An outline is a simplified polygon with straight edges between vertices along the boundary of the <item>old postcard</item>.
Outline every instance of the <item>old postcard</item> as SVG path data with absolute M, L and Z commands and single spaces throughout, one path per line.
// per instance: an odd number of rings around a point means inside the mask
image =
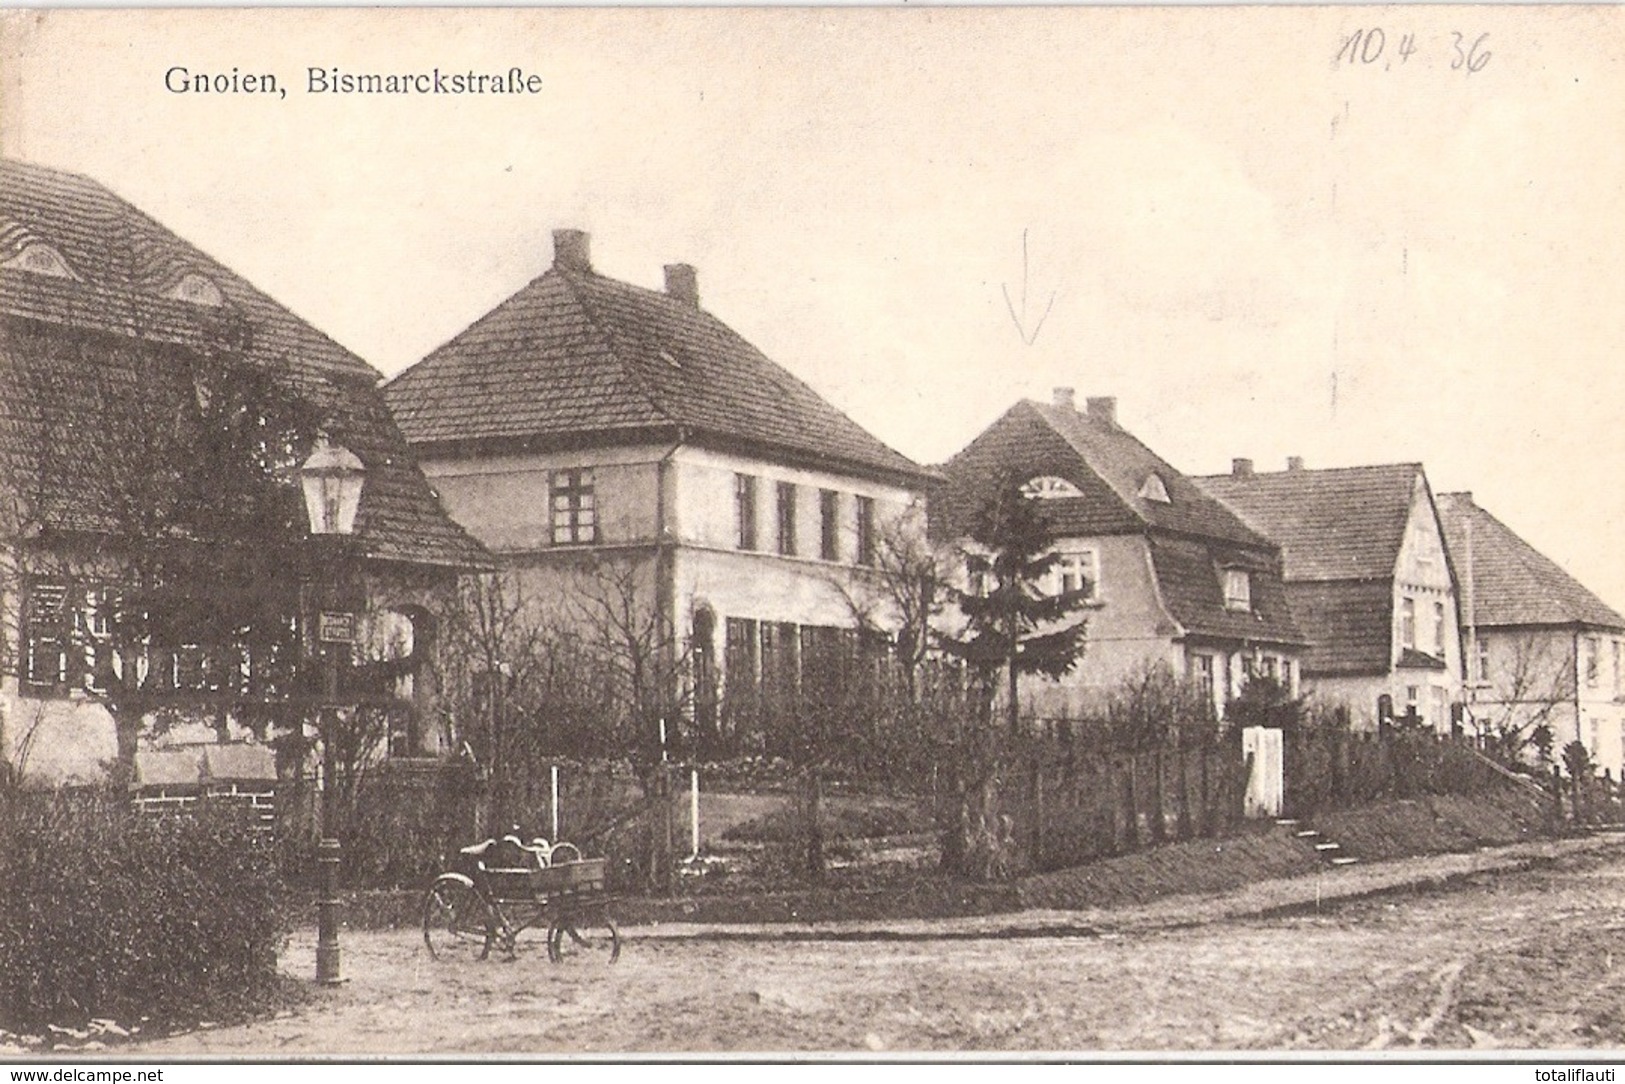
M 1625 794 L 1625 67 L 1625 14 L 1611 6 L 8 11 L 0 25 L 0 835 L 0 1054 L 20 1059 L 811 1054 L 851 1057 L 1441 1051 L 1462 1058 L 1625 1047 Z

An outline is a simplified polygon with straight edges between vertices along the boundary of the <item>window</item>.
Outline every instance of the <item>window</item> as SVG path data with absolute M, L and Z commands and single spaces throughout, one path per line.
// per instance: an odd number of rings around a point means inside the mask
M 1225 608 L 1233 610 L 1251 610 L 1250 583 L 1250 575 L 1246 569 L 1224 569 L 1224 582 Z
M 218 287 L 210 280 L 201 274 L 191 273 L 183 277 L 169 293 L 171 297 L 197 305 L 216 307 L 223 305 L 224 298 Z
M 856 500 L 857 510 L 857 562 L 864 565 L 873 565 L 875 560 L 874 499 L 870 497 L 858 496 Z
M 26 245 L 20 253 L 0 265 L 7 268 L 45 276 L 75 279 L 79 279 L 58 251 L 50 246 L 39 242 L 33 242 Z
M 597 542 L 596 511 L 592 475 L 588 470 L 566 470 L 553 473 L 550 480 L 551 530 L 552 543 L 556 545 L 591 543 Z
M 967 593 L 974 597 L 984 597 L 988 594 L 989 582 L 989 561 L 984 557 L 975 554 L 967 556 L 966 560 L 967 576 Z
M 1083 496 L 1077 485 L 1055 476 L 1040 476 L 1029 480 L 1021 488 L 1022 494 L 1029 498 L 1045 499 Z
M 1085 592 L 1086 601 L 1093 602 L 1098 599 L 1098 560 L 1096 552 L 1092 550 L 1070 551 L 1059 555 L 1052 574 L 1055 582 L 1056 593 Z
M 62 583 L 38 581 L 30 585 L 25 614 L 26 627 L 23 634 L 26 640 L 25 679 L 34 685 L 57 686 L 69 684 L 69 654 L 73 617 L 69 603 L 69 587 Z
M 1616 696 L 1625 694 L 1625 670 L 1622 670 L 1622 664 L 1625 664 L 1625 644 L 1618 640 L 1614 640 L 1612 645 L 1614 682 Z
M 1435 602 L 1433 606 L 1434 628 L 1433 642 L 1436 649 L 1435 656 L 1441 659 L 1446 658 L 1446 630 L 1445 607 L 1444 602 Z
M 1415 603 L 1412 598 L 1403 598 L 1401 605 L 1401 647 L 1408 649 L 1414 649 L 1416 645 L 1416 626 Z
M 1419 519 L 1413 523 L 1412 532 L 1412 539 L 1413 551 L 1418 562 L 1422 564 L 1431 564 L 1435 558 L 1435 549 L 1434 540 L 1426 522 Z
M 1216 694 L 1214 656 L 1207 654 L 1195 654 L 1190 657 L 1190 671 L 1192 679 L 1209 704 L 1215 703 Z
M 1599 683 L 1599 663 L 1600 647 L 1598 639 L 1594 637 L 1588 637 L 1583 641 L 1584 649 L 1584 670 L 1587 687 L 1596 687 Z
M 725 625 L 724 684 L 724 715 L 730 725 L 747 725 L 754 715 L 759 689 L 758 679 L 759 639 L 758 623 L 752 619 L 728 618 Z
M 25 612 L 23 675 L 27 684 L 106 692 L 116 675 L 111 636 L 113 613 L 117 603 L 116 590 L 99 586 L 74 587 L 56 580 L 31 582 Z
M 753 550 L 757 548 L 756 488 L 757 479 L 752 475 L 737 474 L 735 478 L 735 493 L 737 540 L 737 548 L 743 550 Z
M 1415 685 L 1409 685 L 1407 688 L 1407 715 L 1413 718 L 1419 715 L 1419 687 Z
M 839 559 L 839 496 L 837 492 L 825 489 L 820 491 L 820 558 L 827 561 L 835 561 Z
M 1477 655 L 1475 680 L 1480 683 L 1488 684 L 1490 680 L 1490 658 L 1489 645 L 1486 639 L 1480 637 L 1477 641 L 1476 650 Z
M 797 552 L 796 517 L 797 511 L 797 490 L 794 484 L 780 481 L 777 486 L 777 501 L 778 553 L 787 556 L 795 556 Z

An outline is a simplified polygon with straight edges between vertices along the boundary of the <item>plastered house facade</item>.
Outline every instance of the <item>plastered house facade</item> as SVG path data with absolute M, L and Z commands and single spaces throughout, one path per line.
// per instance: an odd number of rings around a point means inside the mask
M 1596 763 L 1617 781 L 1625 770 L 1625 618 L 1474 501 L 1472 493 L 1446 493 L 1439 496 L 1439 507 L 1453 559 L 1462 583 L 1468 726 L 1488 737 L 1510 732 L 1516 741 L 1526 741 L 1537 726 L 1550 727 L 1555 754 L 1571 741 L 1582 741 Z
M 1288 598 L 1296 620 L 1311 644 L 1302 665 L 1303 687 L 1324 704 L 1346 706 L 1355 725 L 1370 729 L 1386 717 L 1414 716 L 1443 733 L 1459 722 L 1462 698 L 1462 662 L 1456 577 L 1433 496 L 1420 463 L 1314 470 L 1293 459 L 1284 471 L 1256 472 L 1250 460 L 1237 459 L 1229 475 L 1198 478 L 1198 483 L 1255 529 L 1280 543 Z
M 593 270 L 586 234 L 560 229 L 550 269 L 393 381 L 385 391 L 396 417 L 450 514 L 510 568 L 524 597 L 547 621 L 584 626 L 607 591 L 656 616 L 670 632 L 670 650 L 691 660 L 692 703 L 682 709 L 703 732 L 724 728 L 723 695 L 769 684 L 833 637 L 850 637 L 868 618 L 878 548 L 887 532 L 924 528 L 924 498 L 936 476 L 881 443 L 701 307 L 694 269 L 670 264 L 658 292 L 608 278 Z
M 1131 435 L 1118 423 L 1114 398 L 1092 398 L 1079 411 L 1071 389 L 1060 388 L 1049 404 L 1025 400 L 1012 407 L 942 468 L 949 481 L 932 507 L 932 534 L 946 546 L 964 546 L 969 520 L 1003 478 L 1024 479 L 1023 492 L 1042 507 L 1056 537 L 1053 590 L 1087 589 L 1085 653 L 1070 674 L 1060 680 L 1027 679 L 1022 712 L 1039 719 L 1082 718 L 1117 686 L 1159 664 L 1199 686 L 1219 717 L 1253 674 L 1269 677 L 1294 690 L 1298 684 L 1303 641 L 1287 605 L 1276 547 Z

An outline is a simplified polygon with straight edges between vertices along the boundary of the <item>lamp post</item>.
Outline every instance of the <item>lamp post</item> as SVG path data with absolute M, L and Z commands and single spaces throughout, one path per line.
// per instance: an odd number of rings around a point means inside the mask
M 324 658 L 324 690 L 319 715 L 322 756 L 321 837 L 318 847 L 319 890 L 316 982 L 328 985 L 340 983 L 340 951 L 338 941 L 338 873 L 342 849 L 337 837 L 333 790 L 335 777 L 334 717 L 337 712 L 339 653 L 343 645 L 354 643 L 355 615 L 347 611 L 323 611 L 318 613 L 317 636 Z M 365 473 L 361 460 L 343 447 L 331 443 L 323 434 L 299 470 L 299 474 L 311 535 L 329 538 L 342 547 L 342 539 L 353 534 Z M 323 558 L 325 563 L 342 567 L 341 561 Z

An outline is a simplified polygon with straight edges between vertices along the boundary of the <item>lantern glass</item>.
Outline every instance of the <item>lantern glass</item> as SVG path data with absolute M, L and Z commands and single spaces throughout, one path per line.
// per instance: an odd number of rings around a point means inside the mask
M 299 473 L 311 533 L 322 535 L 348 535 L 353 533 L 364 481 L 365 469 L 359 458 L 343 447 L 329 443 L 325 437 L 320 439 L 309 457 L 301 467 Z

